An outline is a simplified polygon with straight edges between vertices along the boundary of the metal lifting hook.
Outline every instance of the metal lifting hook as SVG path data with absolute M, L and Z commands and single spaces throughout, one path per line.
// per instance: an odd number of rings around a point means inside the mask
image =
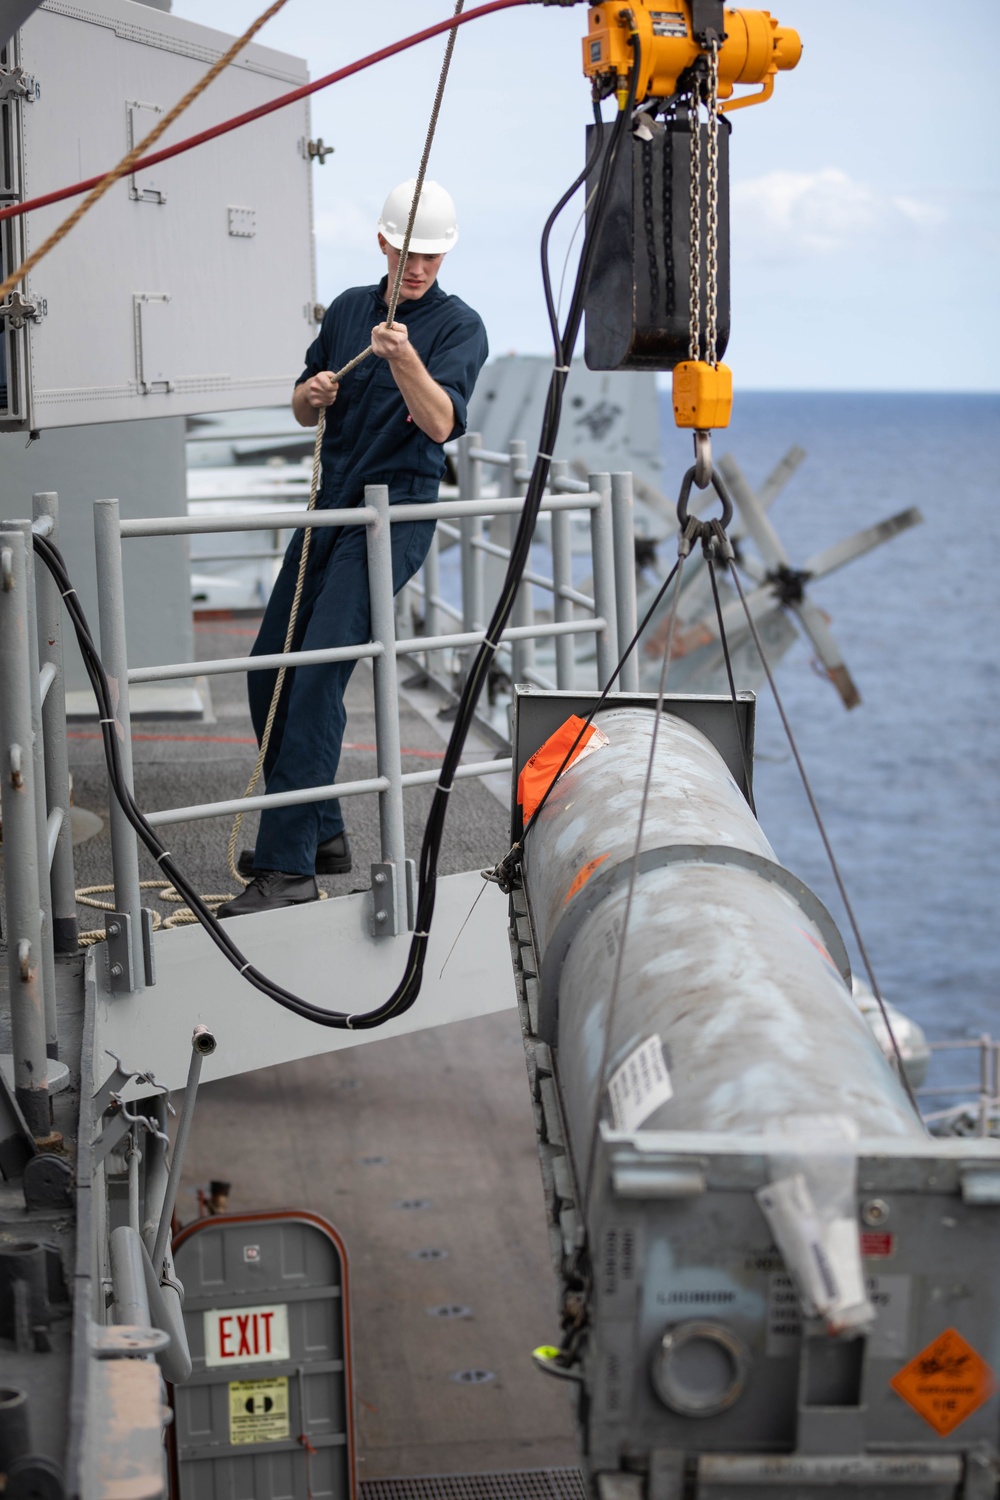
M 692 485 L 697 482 L 696 473 L 696 466 L 691 466 L 684 475 L 676 508 L 679 528 L 683 534 L 689 528 L 689 520 L 694 522 L 694 528 L 691 533 L 691 540 L 702 539 L 713 534 L 717 523 L 724 533 L 733 519 L 734 510 L 732 501 L 721 475 L 714 468 L 710 469 L 709 478 L 711 485 L 722 504 L 722 514 L 718 521 L 701 521 L 696 518 L 689 518 L 688 506 Z
M 693 432 L 695 461 L 694 472 L 694 482 L 697 487 L 702 490 L 706 489 L 712 481 L 713 469 L 711 431 L 698 429 Z

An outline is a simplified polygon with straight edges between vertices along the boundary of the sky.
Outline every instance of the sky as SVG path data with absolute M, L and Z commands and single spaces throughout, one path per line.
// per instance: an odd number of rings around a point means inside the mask
M 996 86 L 990 63 L 1000 52 L 999 0 L 965 0 L 957 14 L 931 0 L 774 0 L 772 14 L 801 33 L 805 50 L 796 71 L 779 74 L 771 102 L 731 116 L 732 334 L 726 357 L 740 389 L 998 391 L 1000 179 L 988 101 Z M 538 239 L 545 217 L 580 168 L 590 105 L 579 49 L 588 11 L 582 6 L 520 6 L 461 27 L 429 170 L 457 199 L 461 240 L 442 272 L 442 285 L 476 306 L 486 322 L 493 353 L 545 353 L 549 349 L 538 267 Z M 314 173 L 317 293 L 327 303 L 345 286 L 376 280 L 381 273 L 374 226 L 387 190 L 417 170 L 445 41 L 437 38 L 312 97 L 312 132 L 337 149 Z M 452 0 L 290 0 L 257 40 L 304 58 L 315 78 L 451 14 Z M 173 0 L 174 13 L 238 35 L 252 20 L 262 0 Z M 570 204 L 552 244 L 556 282 L 582 207 L 582 198 Z

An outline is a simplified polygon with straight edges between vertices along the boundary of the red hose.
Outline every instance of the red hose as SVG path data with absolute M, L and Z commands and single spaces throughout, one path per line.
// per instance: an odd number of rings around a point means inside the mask
M 465 23 L 499 10 L 530 3 L 535 0 L 489 0 L 473 9 L 429 27 L 369 55 L 326 76 L 137 161 L 132 166 L 130 173 L 160 163 L 306 97 L 424 41 Z M 108 173 L 104 173 L 65 188 L 0 209 L 0 222 L 89 191 L 103 181 Z

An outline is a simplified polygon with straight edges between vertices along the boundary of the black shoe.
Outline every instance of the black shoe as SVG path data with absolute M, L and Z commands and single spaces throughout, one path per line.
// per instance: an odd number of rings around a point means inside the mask
M 325 875 L 347 873 L 352 869 L 352 858 L 346 831 L 332 837 L 317 847 L 315 870 L 316 875 Z M 240 854 L 237 863 L 237 869 L 240 874 L 249 877 L 255 873 L 254 861 L 254 850 L 245 848 Z
M 289 874 L 277 871 L 260 871 L 255 873 L 251 882 L 241 894 L 220 906 L 215 915 L 224 918 L 270 910 L 274 910 L 318 900 L 319 894 L 314 877 Z

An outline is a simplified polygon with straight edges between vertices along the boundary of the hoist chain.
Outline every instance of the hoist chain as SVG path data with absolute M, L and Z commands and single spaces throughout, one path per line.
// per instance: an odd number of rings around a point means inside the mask
M 642 142 L 640 149 L 642 162 L 642 196 L 650 291 L 650 314 L 655 322 L 659 304 L 659 268 L 657 254 L 657 236 L 654 223 L 653 170 L 654 144 L 651 140 Z
M 718 191 L 719 187 L 718 164 L 718 42 L 713 38 L 710 44 L 708 106 L 708 152 L 707 273 L 706 362 L 713 367 L 717 361 L 717 300 L 718 278 Z
M 701 260 L 700 144 L 699 85 L 696 79 L 692 85 L 689 118 L 690 142 L 690 237 L 689 282 L 689 360 L 698 361 L 701 356 L 701 282 L 700 278 Z
M 673 255 L 673 230 L 668 228 L 663 237 L 665 262 L 664 269 L 665 293 L 665 319 L 670 319 L 675 311 L 675 269 Z M 664 225 L 670 225 L 673 213 L 673 175 L 672 148 L 669 138 L 665 141 L 662 156 L 662 213 Z
M 707 196 L 706 313 L 705 361 L 713 367 L 717 361 L 718 214 L 718 42 L 712 39 L 708 56 Z M 690 116 L 690 141 L 691 163 L 690 186 L 690 315 L 689 359 L 696 361 L 702 359 L 701 318 L 701 252 L 702 230 L 701 193 L 700 80 L 696 78 L 691 89 Z

